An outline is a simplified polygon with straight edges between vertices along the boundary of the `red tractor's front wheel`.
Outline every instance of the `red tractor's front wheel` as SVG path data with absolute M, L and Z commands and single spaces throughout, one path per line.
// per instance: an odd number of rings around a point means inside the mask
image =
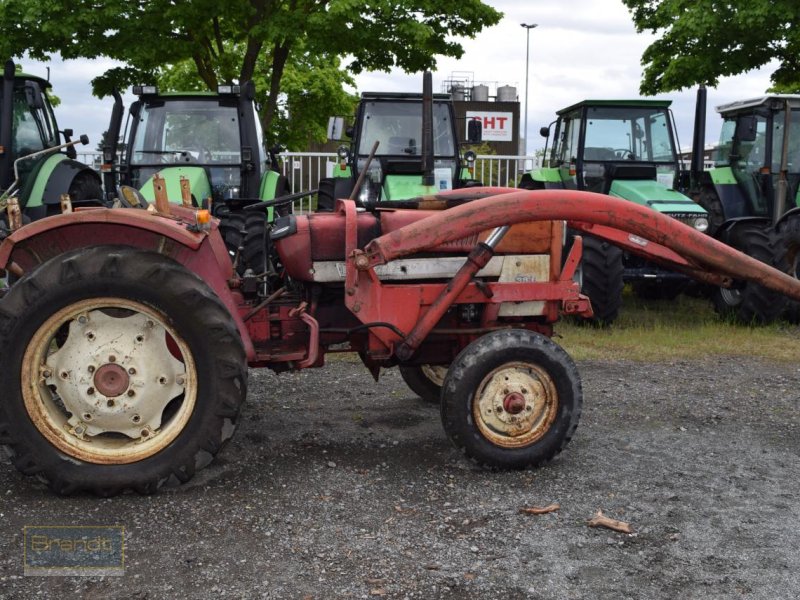
M 576 366 L 564 350 L 545 336 L 525 330 L 501 330 L 482 336 L 464 349 L 450 366 L 443 387 L 441 410 L 444 428 L 453 443 L 479 464 L 501 468 L 522 468 L 539 465 L 551 459 L 564 448 L 571 438 L 578 424 L 582 403 L 582 389 Z

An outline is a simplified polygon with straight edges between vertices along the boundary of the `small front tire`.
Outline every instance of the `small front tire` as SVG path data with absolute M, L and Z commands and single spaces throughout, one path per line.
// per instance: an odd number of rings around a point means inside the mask
M 582 404 L 582 388 L 577 368 L 567 353 L 550 339 L 540 334 L 524 330 L 501 330 L 484 335 L 467 346 L 451 364 L 443 385 L 441 413 L 444 429 L 455 446 L 482 466 L 509 469 L 517 469 L 540 465 L 550 460 L 566 446 L 578 425 Z

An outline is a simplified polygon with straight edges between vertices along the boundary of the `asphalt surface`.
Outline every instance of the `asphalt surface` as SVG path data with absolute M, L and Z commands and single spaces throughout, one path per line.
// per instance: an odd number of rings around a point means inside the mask
M 58 498 L 34 479 L 20 476 L 4 458 L 0 465 L 0 598 L 61 597 L 101 598 L 230 597 L 277 598 L 672 598 L 797 598 L 800 594 L 800 554 L 796 551 L 800 526 L 800 371 L 795 365 L 771 365 L 755 359 L 718 359 L 652 364 L 607 361 L 579 362 L 584 388 L 584 413 L 574 439 L 554 462 L 536 471 L 495 472 L 478 469 L 456 452 L 442 432 L 437 408 L 414 398 L 393 369 L 377 384 L 357 362 L 337 361 L 322 369 L 278 376 L 266 371 L 251 371 L 249 398 L 236 437 L 213 463 L 186 485 L 149 496 L 128 495 L 107 499 L 85 496 Z M 126 527 L 125 574 L 117 577 L 24 577 L 21 536 L 25 525 L 111 525 Z M 597 510 L 632 525 L 632 535 L 586 525 Z M 519 513 L 521 508 L 559 504 L 560 510 L 539 516 Z

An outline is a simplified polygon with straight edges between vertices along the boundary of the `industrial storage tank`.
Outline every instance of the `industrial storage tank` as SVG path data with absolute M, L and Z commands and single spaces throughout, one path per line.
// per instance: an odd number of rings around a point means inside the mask
M 481 84 L 472 87 L 471 100 L 477 102 L 487 102 L 489 99 L 489 90 L 488 86 Z
M 451 95 L 453 101 L 460 102 L 465 101 L 465 90 L 462 84 L 453 84 L 449 91 Z
M 496 98 L 498 102 L 515 102 L 517 99 L 517 92 L 516 87 L 512 86 L 501 86 L 497 88 L 497 98 Z

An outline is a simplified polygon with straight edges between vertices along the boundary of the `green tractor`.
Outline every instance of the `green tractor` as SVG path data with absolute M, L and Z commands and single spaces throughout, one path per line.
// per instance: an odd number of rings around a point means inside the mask
M 138 190 L 144 200 L 151 202 L 155 200 L 154 175 L 163 178 L 168 198 L 173 202 L 182 202 L 181 179 L 188 182 L 192 205 L 208 209 L 221 220 L 220 228 L 232 256 L 238 254 L 237 267 L 242 274 L 248 267 L 262 273 L 265 259 L 263 243 L 267 222 L 273 219 L 273 209 L 244 211 L 245 207 L 284 196 L 289 191 L 287 180 L 278 170 L 275 147 L 267 153 L 254 103 L 255 89 L 252 81 L 241 85 L 221 85 L 216 92 L 159 92 L 156 86 L 134 86 L 133 92 L 138 98 L 129 108 L 121 152 L 117 148 L 124 114 L 120 93 L 114 93 L 115 100 L 103 154 L 103 168 L 108 200 L 126 197 L 118 191 L 120 186 L 128 186 Z
M 332 177 L 320 180 L 318 195 L 318 210 L 332 210 L 335 199 L 353 197 L 361 206 L 371 206 L 380 202 L 395 202 L 437 193 L 444 190 L 480 185 L 472 176 L 475 158 L 474 152 L 460 153 L 454 108 L 449 94 L 432 94 L 432 73 L 426 72 L 423 77 L 423 93 L 362 92 L 353 125 L 345 133 L 352 140 L 350 146 L 341 146 L 338 151 L 339 161 Z M 480 143 L 482 125 L 477 121 L 468 121 L 467 143 Z M 341 140 L 343 118 L 332 118 L 328 136 L 334 140 Z
M 675 142 L 676 136 L 668 101 L 644 100 L 586 100 L 558 111 L 549 158 L 543 166 L 523 175 L 519 185 L 526 189 L 574 189 L 595 192 L 631 201 L 676 218 L 702 232 L 708 228 L 708 216 L 705 210 L 688 197 L 675 190 L 680 171 Z M 630 282 L 635 292 L 645 298 L 672 299 L 684 290 L 689 280 L 684 275 L 668 271 L 590 235 L 584 235 L 584 249 L 580 275 L 583 293 L 590 297 L 595 312 L 594 323 L 608 325 L 618 317 L 625 282 Z M 541 135 L 549 140 L 553 124 L 541 129 Z
M 9 198 L 16 197 L 24 220 L 34 220 L 61 212 L 61 196 L 68 193 L 73 205 L 99 205 L 103 203 L 103 194 L 99 175 L 87 165 L 76 160 L 75 145 L 89 143 L 85 135 L 75 141 L 70 140 L 72 130 L 59 131 L 47 92 L 52 85 L 45 79 L 17 72 L 12 60 L 5 63 L 0 94 L 0 204 L 2 214 L 0 228 L 5 228 L 7 220 L 5 205 Z
M 759 260 L 797 276 L 800 251 L 800 95 L 771 95 L 724 104 L 716 109 L 723 119 L 715 166 L 705 171 L 702 163 L 706 90 L 701 86 L 698 96 L 692 164 L 686 183 L 687 188 L 710 215 L 710 233 L 718 239 Z M 779 317 L 787 307 L 786 299 L 754 282 L 738 282 L 734 287 L 714 289 L 712 296 L 717 311 L 742 322 L 769 322 Z M 800 321 L 800 308 L 796 302 L 790 302 L 786 314 L 794 322 Z

